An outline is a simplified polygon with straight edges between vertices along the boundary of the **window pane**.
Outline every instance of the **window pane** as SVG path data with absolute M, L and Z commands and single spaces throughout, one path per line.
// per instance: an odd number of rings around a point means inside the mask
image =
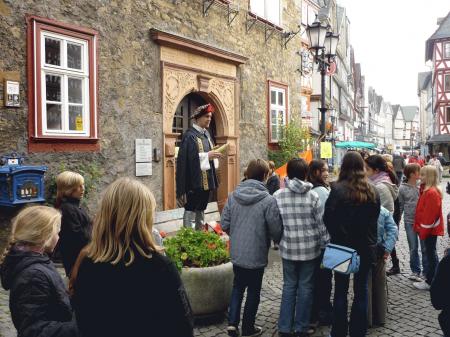
M 77 44 L 68 43 L 67 46 L 67 66 L 70 68 L 77 69 L 81 69 L 82 51 L 82 46 Z
M 450 91 L 450 75 L 445 75 L 445 86 L 444 84 L 445 91 Z
M 271 130 L 271 136 L 272 140 L 276 140 L 280 139 L 278 137 L 278 127 L 276 125 L 272 125 Z
M 57 104 L 46 104 L 47 110 L 47 129 L 50 130 L 61 130 L 62 128 L 61 107 L 61 105 Z
M 82 80 L 77 78 L 70 78 L 69 76 L 68 81 L 68 89 L 69 103 L 82 103 Z
M 276 123 L 277 115 L 277 114 L 276 110 L 271 110 L 271 121 L 272 119 L 271 123 L 274 124 Z
M 84 127 L 83 126 L 83 120 L 82 116 L 83 108 L 82 106 L 77 106 L 69 105 L 69 130 L 76 131 L 83 131 Z
M 446 118 L 446 123 L 448 123 L 449 125 L 450 121 L 450 107 L 447 107 L 446 110 L 446 116 L 447 120 Z
M 443 57 L 447 58 L 450 58 L 450 43 L 446 43 L 444 49 L 444 54 L 445 56 Z
M 61 41 L 56 39 L 50 38 L 45 38 L 45 63 L 47 64 L 56 65 L 60 66 L 60 59 Z
M 60 102 L 61 100 L 61 78 L 60 76 L 50 75 L 46 75 L 46 100 L 49 101 L 55 101 Z
M 264 4 L 265 0 L 250 0 L 250 7 L 251 11 L 259 16 L 263 17 L 265 16 L 264 9 Z
M 276 91 L 271 91 L 271 104 L 276 104 Z
M 266 3 L 266 17 L 269 21 L 278 25 L 280 24 L 280 0 L 267 0 Z
M 284 93 L 282 92 L 278 92 L 278 105 L 283 106 L 284 106 Z
M 284 111 L 278 111 L 278 117 L 279 125 L 285 125 L 284 116 Z

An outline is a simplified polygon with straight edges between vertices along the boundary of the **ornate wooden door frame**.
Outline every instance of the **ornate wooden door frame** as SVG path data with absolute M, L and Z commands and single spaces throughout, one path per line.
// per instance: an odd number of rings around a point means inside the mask
M 245 57 L 191 40 L 156 30 L 152 30 L 152 37 L 160 46 L 162 88 L 163 142 L 163 209 L 171 209 L 176 208 L 175 177 L 176 157 L 175 144 L 178 134 L 172 134 L 172 125 L 175 112 L 178 105 L 184 97 L 190 93 L 195 92 L 201 95 L 217 109 L 214 115 L 216 126 L 216 144 L 230 144 L 227 154 L 220 162 L 219 173 L 220 184 L 217 193 L 219 208 L 222 209 L 229 192 L 235 189 L 239 178 L 239 114 L 240 107 L 239 96 L 239 86 L 236 76 L 238 66 L 246 61 Z

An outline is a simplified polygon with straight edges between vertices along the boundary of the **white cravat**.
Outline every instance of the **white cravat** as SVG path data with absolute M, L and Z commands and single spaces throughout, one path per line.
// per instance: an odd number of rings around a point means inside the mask
M 209 164 L 208 152 L 200 152 L 199 155 L 200 164 L 200 168 L 202 171 L 206 171 L 211 169 L 210 162 Z M 194 123 L 193 126 L 195 130 L 204 135 L 209 139 L 209 138 L 206 133 L 207 130 L 201 127 Z M 216 169 L 219 167 L 219 163 L 218 159 L 213 159 L 214 165 Z

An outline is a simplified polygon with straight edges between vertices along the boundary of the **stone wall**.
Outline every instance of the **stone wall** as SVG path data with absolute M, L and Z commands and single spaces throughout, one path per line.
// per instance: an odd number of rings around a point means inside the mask
M 301 48 L 299 34 L 284 48 L 280 34 L 276 31 L 266 44 L 264 27 L 257 24 L 247 33 L 246 28 L 246 12 L 242 10 L 229 27 L 225 9 L 213 5 L 205 18 L 202 13 L 202 0 L 113 0 L 103 1 L 79 0 L 75 1 L 59 0 L 0 0 L 0 77 L 13 75 L 20 79 L 21 108 L 0 108 L 0 154 L 16 151 L 26 155 L 28 164 L 49 165 L 48 177 L 58 172 L 62 166 L 74 169 L 94 162 L 102 173 L 96 184 L 96 193 L 90 194 L 89 209 L 95 211 L 102 189 L 118 176 L 134 176 L 134 138 L 152 138 L 154 147 L 162 148 L 161 81 L 158 47 L 150 38 L 149 29 L 154 28 L 173 33 L 240 54 L 249 58 L 248 62 L 239 68 L 238 75 L 240 90 L 240 144 L 241 172 L 248 159 L 258 157 L 267 157 L 267 79 L 289 84 L 289 109 L 291 114 L 298 114 L 300 106 L 300 77 L 297 70 L 301 58 L 295 53 Z M 36 15 L 75 25 L 94 29 L 99 32 L 99 58 L 98 99 L 100 151 L 95 153 L 28 153 L 27 61 L 26 56 L 26 14 Z M 286 31 L 296 31 L 300 18 L 300 0 L 282 0 L 282 25 Z M 151 188 L 155 195 L 160 209 L 162 194 L 162 162 L 153 164 L 153 176 L 140 179 Z M 248 0 L 232 0 L 242 9 L 248 8 Z M 1 81 L 0 92 L 4 88 Z

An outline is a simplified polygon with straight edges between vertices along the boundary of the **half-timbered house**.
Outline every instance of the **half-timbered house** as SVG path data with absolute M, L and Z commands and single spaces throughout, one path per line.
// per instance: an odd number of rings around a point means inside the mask
M 450 157 L 450 65 L 450 11 L 446 17 L 438 20 L 438 28 L 430 38 L 426 41 L 426 61 L 432 61 L 432 102 L 434 121 L 433 134 L 428 141 L 432 152 L 443 152 L 445 157 Z

